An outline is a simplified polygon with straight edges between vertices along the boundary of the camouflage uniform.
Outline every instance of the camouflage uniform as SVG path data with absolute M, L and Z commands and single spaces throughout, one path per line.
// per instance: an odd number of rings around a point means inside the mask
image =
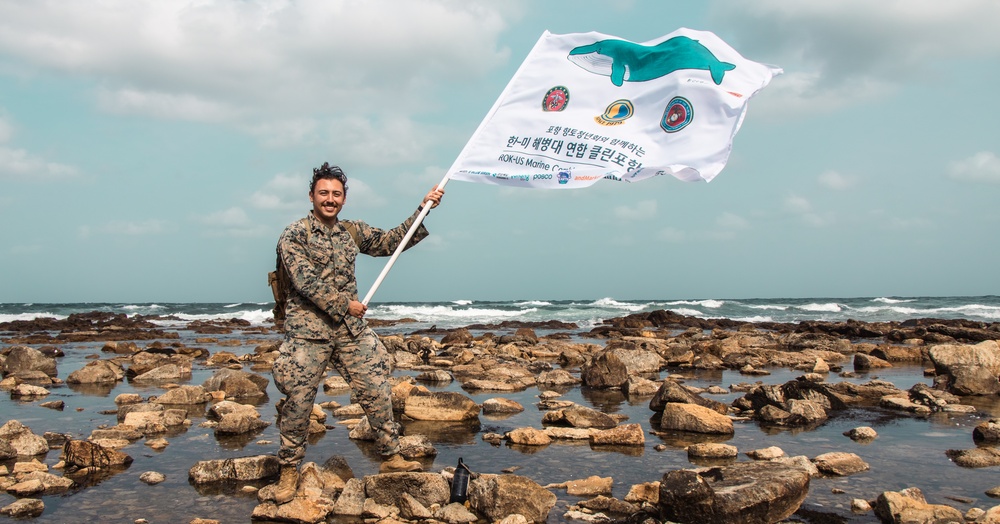
M 286 336 L 272 370 L 276 386 L 287 398 L 278 405 L 278 424 L 281 440 L 278 456 L 281 463 L 296 465 L 303 459 L 310 416 L 319 385 L 328 364 L 339 372 L 350 385 L 358 402 L 363 408 L 371 425 L 380 434 L 377 442 L 379 454 L 388 455 L 398 452 L 398 425 L 393 419 L 389 382 L 390 370 L 387 351 L 365 320 L 347 314 L 349 302 L 358 298 L 354 259 L 359 252 L 374 256 L 388 256 L 392 254 L 417 216 L 416 212 L 398 227 L 385 231 L 359 221 L 351 221 L 357 229 L 357 244 L 341 221 L 329 228 L 310 213 L 307 217 L 288 226 L 279 238 L 278 249 L 292 283 L 286 308 Z M 422 224 L 415 232 L 407 249 L 429 234 Z

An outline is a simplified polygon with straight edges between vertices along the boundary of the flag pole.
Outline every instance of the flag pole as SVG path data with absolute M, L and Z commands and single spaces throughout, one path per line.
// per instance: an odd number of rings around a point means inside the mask
M 432 201 L 428 200 L 423 202 L 421 210 L 396 249 L 375 281 L 362 302 L 366 307 L 380 285 L 399 256 L 411 239 L 415 232 L 429 212 L 433 203 Z M 443 190 L 450 177 L 450 170 L 437 186 L 437 189 Z
M 512 88 L 514 82 L 525 67 L 527 62 L 527 57 L 521 64 L 476 130 L 445 175 L 442 181 L 438 184 L 437 189 L 443 190 L 451 175 L 464 157 L 470 145 L 481 133 L 498 109 L 507 94 Z M 362 302 L 366 307 L 392 266 L 430 210 L 429 201 L 425 201 L 421 211 L 375 281 Z M 527 56 L 531 56 L 534 52 L 550 34 L 546 29 Z

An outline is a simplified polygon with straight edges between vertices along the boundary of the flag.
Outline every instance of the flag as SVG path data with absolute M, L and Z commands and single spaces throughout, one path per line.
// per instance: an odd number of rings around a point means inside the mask
M 449 179 L 531 188 L 575 188 L 591 186 L 601 179 L 632 182 L 667 174 L 686 181 L 712 180 L 726 165 L 734 138 L 742 123 L 750 99 L 782 69 L 747 60 L 713 33 L 682 28 L 663 37 L 639 44 L 595 32 L 558 35 L 544 32 L 445 176 Z

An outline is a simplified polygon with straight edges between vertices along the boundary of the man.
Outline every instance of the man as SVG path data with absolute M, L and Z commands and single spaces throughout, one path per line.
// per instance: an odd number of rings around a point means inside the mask
M 288 226 L 279 238 L 278 250 L 292 285 L 287 298 L 285 326 L 286 335 L 272 370 L 275 385 L 286 397 L 278 406 L 278 425 L 281 441 L 278 456 L 281 467 L 280 479 L 273 489 L 273 500 L 282 505 L 294 497 L 298 480 L 298 467 L 304 456 L 309 421 L 318 387 L 328 365 L 339 372 L 351 386 L 355 397 L 366 413 L 370 425 L 377 433 L 376 449 L 385 459 L 379 471 L 413 471 L 421 469 L 419 463 L 408 461 L 399 455 L 399 425 L 394 421 L 390 396 L 388 352 L 364 320 L 367 306 L 359 302 L 355 277 L 355 257 L 359 252 L 374 256 L 388 256 L 394 252 L 424 205 L 437 207 L 444 193 L 436 188 L 427 193 L 417 211 L 399 226 L 387 231 L 372 227 L 362 221 L 341 221 L 338 216 L 345 203 L 348 189 L 347 177 L 339 167 L 326 164 L 314 169 L 309 194 L 313 209 L 307 217 Z M 415 232 L 407 249 L 429 234 L 422 224 Z

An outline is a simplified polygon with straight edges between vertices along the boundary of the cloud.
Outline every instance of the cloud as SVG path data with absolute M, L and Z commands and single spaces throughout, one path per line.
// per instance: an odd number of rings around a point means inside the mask
M 992 152 L 984 151 L 975 154 L 968 158 L 953 162 L 949 165 L 947 173 L 949 177 L 957 180 L 973 182 L 1000 183 L 1000 159 Z
M 744 218 L 729 212 L 725 212 L 716 219 L 716 225 L 727 230 L 742 230 L 750 227 L 750 223 Z
M 835 217 L 832 213 L 822 214 L 815 212 L 811 203 L 808 199 L 792 194 L 785 199 L 784 205 L 785 209 L 794 215 L 798 216 L 805 224 L 815 227 L 824 227 L 835 223 Z
M 168 0 L 149 2 L 118 0 L 67 3 L 60 0 L 40 0 L 0 4 L 0 54 L 5 57 L 7 69 L 46 70 L 87 79 L 98 86 L 95 96 L 100 108 L 113 113 L 232 124 L 272 146 L 299 143 L 345 144 L 347 151 L 393 163 L 410 158 L 435 136 L 413 132 L 415 115 L 448 109 L 436 101 L 433 85 L 440 81 L 465 81 L 482 77 L 508 62 L 510 50 L 496 44 L 510 16 L 519 16 L 517 6 L 456 2 L 449 0 L 375 0 L 367 2 L 342 2 L 265 0 L 246 2 Z
M 28 245 L 14 245 L 9 248 L 7 252 L 13 256 L 17 256 L 34 255 L 40 253 L 43 249 L 40 244 L 32 244 Z
M 635 221 L 647 220 L 655 218 L 657 214 L 657 202 L 654 200 L 643 200 L 633 205 L 616 207 L 613 211 L 614 216 L 618 219 L 622 220 Z
M 657 238 L 662 241 L 676 243 L 683 242 L 687 237 L 685 231 L 671 227 L 667 227 L 660 230 L 657 234 Z
M 254 192 L 249 199 L 250 204 L 253 208 L 268 210 L 291 210 L 308 208 L 308 197 L 309 179 L 306 175 L 296 175 L 279 173 L 266 183 L 261 189 Z
M 249 225 L 251 222 L 249 217 L 243 209 L 239 207 L 231 207 L 231 208 L 213 213 L 197 218 L 198 221 L 206 225 L 222 227 L 241 227 Z
M 819 175 L 818 182 L 825 187 L 836 190 L 844 190 L 852 188 L 856 185 L 857 181 L 855 177 L 844 175 L 834 170 L 830 170 Z
M 786 111 L 829 111 L 880 96 L 910 82 L 936 82 L 947 78 L 939 72 L 958 57 L 976 64 L 980 58 L 1000 56 L 1000 39 L 995 38 L 995 28 L 1000 22 L 1000 3 L 990 0 L 960 0 L 949 2 L 934 0 L 891 0 L 876 2 L 865 0 L 842 0 L 835 2 L 791 0 L 761 0 L 752 2 L 721 0 L 713 6 L 712 15 L 730 30 L 719 33 L 750 59 L 781 65 L 789 73 L 777 79 L 759 99 L 776 111 L 779 105 Z
M 11 140 L 14 134 L 14 127 L 4 116 L 0 114 L 0 180 L 5 178 L 12 179 L 33 179 L 40 180 L 63 179 L 75 177 L 79 174 L 79 170 L 71 166 L 46 160 L 23 149 L 10 147 L 4 145 Z
M 170 230 L 171 226 L 168 222 L 156 219 L 151 219 L 139 222 L 125 221 L 114 221 L 107 224 L 101 228 L 102 232 L 113 235 L 133 236 L 162 234 Z
M 795 195 L 789 195 L 785 200 L 785 208 L 794 213 L 801 214 L 811 212 L 812 208 L 811 203 L 805 198 Z

